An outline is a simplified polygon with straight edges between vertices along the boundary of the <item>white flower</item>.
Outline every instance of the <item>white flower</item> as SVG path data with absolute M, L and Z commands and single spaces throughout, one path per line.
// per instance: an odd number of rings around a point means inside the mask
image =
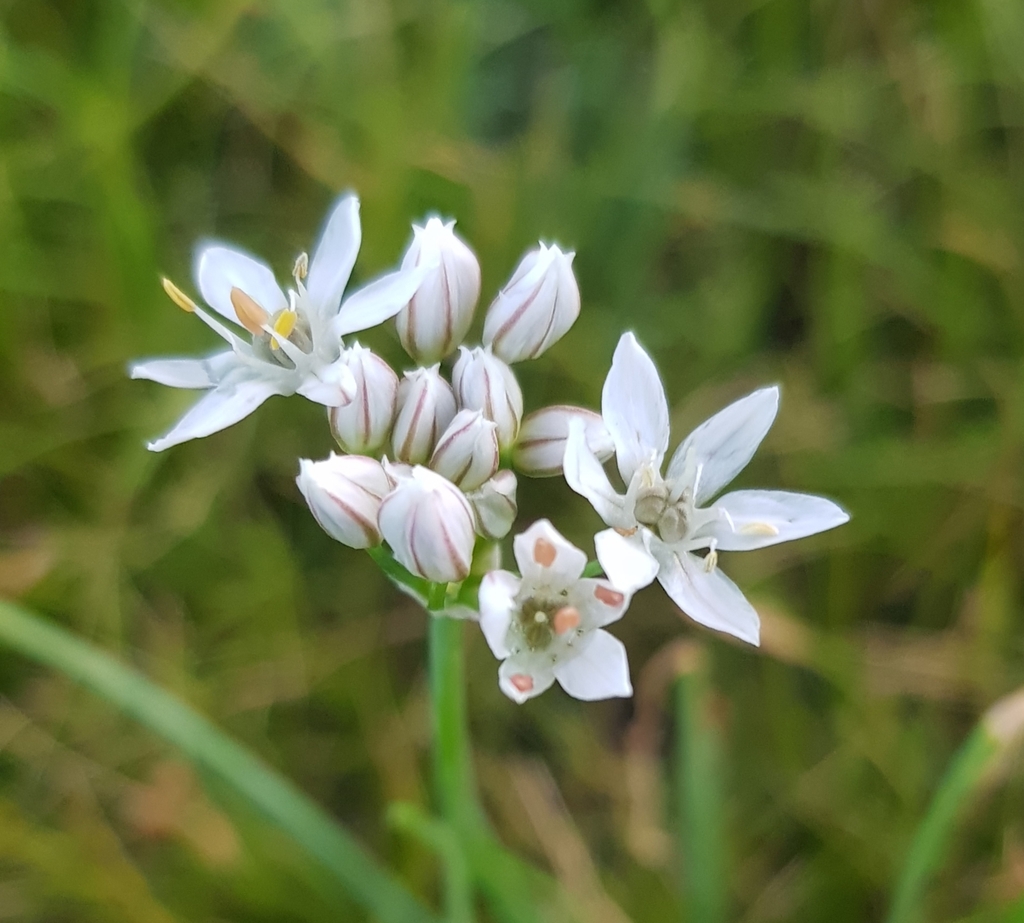
M 621 618 L 629 604 L 629 594 L 608 580 L 582 578 L 587 556 L 567 541 L 544 519 L 514 538 L 514 552 L 522 577 L 503 570 L 491 571 L 484 577 L 479 590 L 480 624 L 492 652 L 503 661 L 499 669 L 499 688 L 519 704 L 549 688 L 556 679 L 568 694 L 585 701 L 632 695 L 625 646 L 602 628 Z
M 382 541 L 378 523 L 378 515 L 382 500 L 391 490 L 392 485 L 380 462 L 371 458 L 355 455 L 337 455 L 332 453 L 328 459 L 316 462 L 300 458 L 300 472 L 296 481 L 315 519 L 330 536 L 348 546 L 361 549 L 376 546 Z
M 433 216 L 423 228 L 413 226 L 414 238 L 403 260 L 402 269 L 409 269 L 423 265 L 431 265 L 408 304 L 396 316 L 397 331 L 401 342 L 407 353 L 421 364 L 434 363 L 448 355 L 464 338 L 470 326 L 480 291 L 481 280 L 479 263 L 472 251 L 453 231 L 455 221 L 445 223 Z
M 399 562 L 412 573 L 435 582 L 460 582 L 469 575 L 475 541 L 473 512 L 464 494 L 444 477 L 421 466 L 415 466 L 408 475 L 399 476 L 394 490 L 383 499 L 378 518 L 381 532 Z
M 503 538 L 510 531 L 518 511 L 516 499 L 517 481 L 515 474 L 511 470 L 503 469 L 498 471 L 478 489 L 466 494 L 476 518 L 476 530 L 482 537 L 492 540 Z
M 499 445 L 503 450 L 514 444 L 518 434 L 523 411 L 523 394 L 512 370 L 505 362 L 493 355 L 489 347 L 460 348 L 460 355 L 453 368 L 452 379 L 455 396 L 460 409 L 469 409 L 482 411 L 486 419 L 496 422 Z
M 761 389 L 723 409 L 692 432 L 673 453 L 664 478 L 660 472 L 669 441 L 668 406 L 655 365 L 629 332 L 620 339 L 602 393 L 602 415 L 615 443 L 618 469 L 628 489 L 624 496 L 616 493 L 599 461 L 588 446 L 582 423 L 572 422 L 565 457 L 565 477 L 570 486 L 588 499 L 610 528 L 594 537 L 601 566 L 615 583 L 635 590 L 657 578 L 671 598 L 694 620 L 754 644 L 759 644 L 759 617 L 737 586 L 717 568 L 717 551 L 749 550 L 811 535 L 844 524 L 850 517 L 834 503 L 821 497 L 779 491 L 739 490 L 704 506 L 747 465 L 775 419 L 779 397 L 778 387 Z M 693 552 L 708 549 L 703 558 Z
M 496 433 L 496 424 L 486 419 L 480 411 L 464 410 L 458 413 L 438 441 L 430 460 L 429 467 L 449 480 L 465 492 L 479 488 L 497 471 L 499 462 L 499 451 Z
M 191 407 L 171 431 L 148 446 L 153 452 L 219 431 L 247 416 L 270 396 L 299 394 L 332 408 L 350 402 L 356 387 L 350 371 L 340 360 L 343 336 L 375 326 L 397 313 L 417 288 L 425 268 L 389 273 L 341 301 L 358 252 L 361 236 L 357 197 L 347 196 L 334 206 L 311 262 L 303 255 L 295 262 L 294 287 L 285 295 L 268 266 L 244 252 L 216 244 L 199 249 L 195 265 L 196 283 L 208 305 L 223 317 L 247 329 L 252 341 L 244 339 L 165 280 L 165 289 L 177 305 L 196 315 L 229 343 L 231 349 L 204 359 L 160 359 L 135 364 L 130 370 L 132 378 L 145 378 L 178 388 L 205 389 L 209 392 Z
M 341 352 L 340 362 L 353 374 L 354 386 L 353 400 L 342 406 L 329 408 L 328 413 L 331 431 L 341 447 L 347 452 L 356 454 L 375 451 L 383 445 L 389 434 L 395 418 L 399 383 L 397 375 L 383 359 L 356 342 Z
M 556 246 L 547 247 L 541 242 L 538 249 L 531 251 L 523 258 L 506 287 L 500 292 L 488 310 L 485 320 L 483 343 L 491 346 L 495 355 L 509 363 L 536 358 L 561 338 L 574 323 L 580 311 L 580 296 L 578 286 L 572 271 L 573 252 L 564 253 Z
M 593 411 L 567 405 L 553 405 L 527 414 L 523 420 L 513 454 L 513 461 L 517 469 L 530 476 L 541 477 L 561 474 L 570 421 L 575 418 L 583 420 L 588 445 L 602 463 L 614 454 L 615 446 L 601 416 Z
M 397 407 L 398 411 L 392 434 L 392 445 L 395 456 L 399 461 L 411 464 L 423 464 L 430 458 L 440 436 L 451 423 L 457 412 L 456 401 L 452 388 L 440 374 L 439 364 L 427 368 L 420 368 L 405 372 L 399 387 Z

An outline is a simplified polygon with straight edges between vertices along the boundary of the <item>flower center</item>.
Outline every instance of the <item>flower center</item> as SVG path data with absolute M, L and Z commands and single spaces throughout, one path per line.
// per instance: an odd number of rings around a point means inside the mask
M 535 652 L 547 651 L 556 639 L 569 636 L 579 628 L 581 620 L 579 611 L 566 603 L 564 599 L 553 600 L 530 596 L 520 606 L 515 620 L 514 626 L 528 650 Z
M 686 496 L 673 502 L 668 485 L 658 476 L 656 483 L 643 485 L 638 490 L 633 513 L 638 523 L 653 529 L 665 543 L 674 543 L 683 539 L 687 531 L 688 521 Z

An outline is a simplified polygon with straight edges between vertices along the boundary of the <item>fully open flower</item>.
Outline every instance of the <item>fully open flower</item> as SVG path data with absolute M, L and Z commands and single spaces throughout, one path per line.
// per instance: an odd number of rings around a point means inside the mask
M 821 497 L 780 491 L 744 490 L 732 492 L 707 505 L 747 464 L 775 420 L 780 392 L 776 386 L 762 389 L 735 402 L 699 426 L 675 450 L 664 476 L 660 472 L 669 441 L 669 418 L 665 394 L 655 365 L 629 332 L 620 339 L 602 393 L 602 416 L 615 444 L 617 465 L 628 491 L 618 495 L 588 444 L 582 422 L 571 422 L 563 469 L 569 486 L 588 499 L 610 528 L 594 537 L 598 557 L 606 573 L 616 584 L 636 590 L 657 578 L 671 598 L 695 621 L 758 645 L 760 618 L 740 590 L 717 566 L 718 551 L 749 550 L 811 535 L 844 524 L 850 517 L 834 503 Z
M 499 669 L 499 688 L 519 704 L 549 688 L 556 679 L 569 694 L 584 701 L 632 695 L 625 646 L 602 628 L 621 618 L 629 604 L 629 594 L 607 579 L 582 578 L 587 556 L 567 541 L 545 520 L 540 520 L 514 539 L 514 552 L 522 577 L 500 569 L 484 575 L 479 594 L 481 628 L 494 655 L 503 661 Z
M 148 445 L 155 452 L 188 440 L 212 434 L 244 418 L 272 395 L 299 394 L 331 408 L 350 403 L 356 390 L 352 373 L 341 359 L 342 337 L 377 325 L 394 315 L 410 300 L 427 268 L 389 273 L 341 301 L 358 252 L 361 236 L 357 198 L 349 195 L 340 200 L 331 213 L 311 263 L 303 253 L 296 262 L 293 274 L 295 287 L 285 294 L 268 266 L 244 252 L 217 244 L 200 248 L 195 263 L 196 283 L 207 304 L 218 314 L 249 332 L 251 339 L 244 338 L 194 302 L 167 280 L 163 286 L 177 305 L 196 315 L 228 342 L 230 349 L 205 359 L 159 359 L 134 364 L 131 377 L 149 379 L 172 387 L 208 390 L 165 436 Z

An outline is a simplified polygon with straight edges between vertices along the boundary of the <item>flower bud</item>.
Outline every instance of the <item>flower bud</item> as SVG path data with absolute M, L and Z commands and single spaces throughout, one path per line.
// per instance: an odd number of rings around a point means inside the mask
M 580 310 L 580 294 L 571 266 L 575 252 L 564 253 L 556 246 L 547 247 L 541 242 L 539 249 L 531 251 L 524 257 L 507 285 L 498 295 L 487 311 L 482 342 L 491 346 L 497 356 L 509 363 L 538 357 L 564 335 L 576 320 Z
M 439 437 L 447 428 L 456 414 L 456 402 L 451 386 L 441 377 L 438 364 L 428 368 L 420 368 L 406 372 L 398 390 L 398 411 L 392 435 L 392 446 L 397 460 L 411 464 L 423 464 L 429 459 Z
M 382 499 L 391 491 L 391 485 L 381 463 L 371 458 L 354 455 L 337 455 L 333 453 L 325 460 L 316 462 L 300 458 L 300 472 L 296 481 L 314 517 L 323 529 L 334 539 L 353 548 L 366 548 L 381 543 L 381 533 L 378 526 L 378 514 Z
M 504 537 L 510 531 L 517 514 L 516 494 L 517 486 L 516 476 L 511 470 L 501 469 L 478 489 L 467 496 L 476 518 L 476 527 L 478 534 L 487 539 L 496 540 Z
M 394 421 L 399 384 L 397 376 L 386 362 L 370 350 L 355 343 L 343 351 L 340 360 L 352 372 L 356 387 L 353 400 L 344 406 L 329 408 L 329 420 L 332 433 L 339 444 L 345 451 L 353 454 L 373 452 L 383 445 Z
M 431 266 L 413 297 L 396 317 L 398 335 L 406 352 L 421 364 L 437 362 L 462 342 L 471 324 L 474 310 L 479 297 L 481 280 L 479 263 L 473 252 L 453 231 L 454 221 L 444 224 L 438 217 L 431 217 L 423 228 L 414 226 L 414 239 L 403 259 L 402 270 L 422 265 Z
M 561 474 L 570 421 L 575 418 L 581 419 L 584 425 L 587 445 L 602 463 L 614 454 L 615 446 L 600 414 L 586 409 L 565 405 L 556 405 L 532 412 L 524 418 L 513 454 L 513 462 L 518 470 L 530 476 L 541 477 Z
M 399 480 L 393 491 L 387 495 L 381 505 L 378 519 L 381 532 L 393 551 L 395 558 L 412 573 L 435 582 L 456 582 L 464 580 L 470 572 L 475 540 L 473 513 L 468 501 L 462 492 L 444 477 L 421 466 L 415 466 L 410 477 Z
M 513 371 L 487 347 L 468 348 L 460 346 L 460 356 L 453 369 L 452 378 L 456 398 L 461 409 L 481 410 L 485 418 L 496 423 L 499 446 L 503 449 L 512 445 L 516 440 L 523 411 L 523 396 Z
M 486 419 L 479 410 L 461 410 L 455 417 L 438 442 L 430 461 L 430 468 L 445 477 L 465 492 L 478 488 L 494 474 L 499 465 L 499 451 L 495 423 Z

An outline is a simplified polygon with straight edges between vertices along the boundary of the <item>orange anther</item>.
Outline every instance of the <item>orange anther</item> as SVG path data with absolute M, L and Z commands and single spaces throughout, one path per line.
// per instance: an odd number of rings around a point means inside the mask
M 542 538 L 538 538 L 535 543 L 533 551 L 534 560 L 543 567 L 549 567 L 554 563 L 557 553 L 556 547 L 549 540 Z
M 580 623 L 581 619 L 579 611 L 575 608 L 571 606 L 566 606 L 559 609 L 554 615 L 552 624 L 554 631 L 557 635 L 562 635 L 578 627 Z
M 624 601 L 624 594 L 613 590 L 603 585 L 599 584 L 595 587 L 594 595 L 598 600 L 608 606 L 613 607 L 621 606 Z
M 521 693 L 529 693 L 534 687 L 534 683 L 533 678 L 525 674 L 515 674 L 510 677 L 510 681 L 514 688 Z
M 239 321 L 246 330 L 257 336 L 263 333 L 263 326 L 269 321 L 269 314 L 253 298 L 237 287 L 233 287 L 230 292 L 230 300 L 234 308 Z

